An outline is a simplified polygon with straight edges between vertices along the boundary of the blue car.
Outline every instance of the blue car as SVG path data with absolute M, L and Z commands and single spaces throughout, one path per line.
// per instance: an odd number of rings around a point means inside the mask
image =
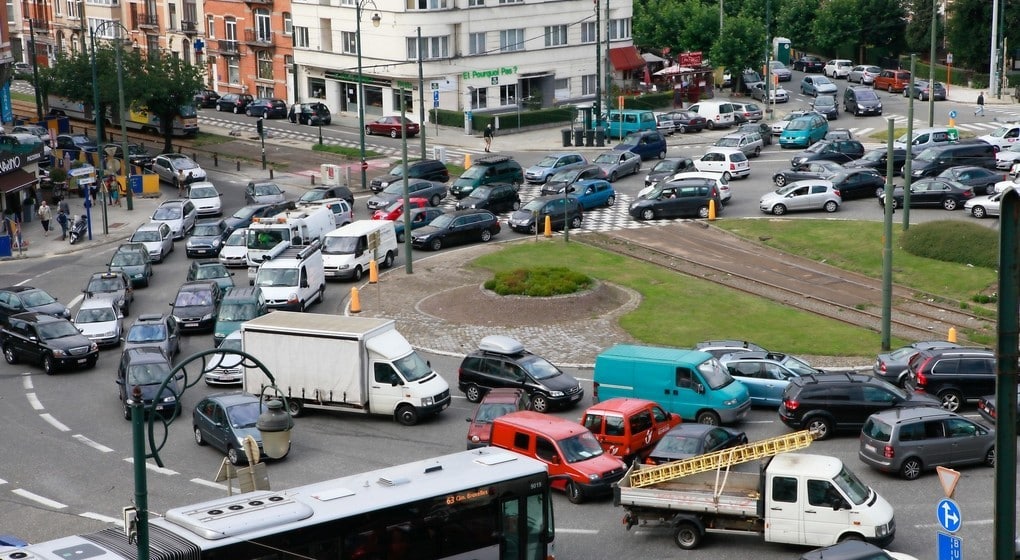
M 577 182 L 569 187 L 571 196 L 577 199 L 581 206 L 586 210 L 602 206 L 610 207 L 615 204 L 616 193 L 614 188 L 608 181 L 601 179 L 591 179 Z
M 822 76 L 812 76 L 808 75 L 803 78 L 801 84 L 801 92 L 806 95 L 816 96 L 819 95 L 831 95 L 835 96 L 838 92 L 838 88 L 829 78 Z
M 721 357 L 720 361 L 730 374 L 746 386 L 753 406 L 765 406 L 776 407 L 781 404 L 784 391 L 792 378 L 802 376 L 820 374 L 824 372 L 793 356 L 777 352 L 749 352 L 729 353 Z
M 817 113 L 812 112 L 792 119 L 780 135 L 779 143 L 782 148 L 800 147 L 806 148 L 823 139 L 828 131 L 828 122 L 827 118 Z
M 444 213 L 442 209 L 434 207 L 424 207 L 420 208 L 413 208 L 411 211 L 411 230 L 425 226 L 431 223 L 433 219 Z M 397 242 L 403 242 L 404 238 L 404 220 L 403 217 L 394 221 L 394 226 Z
M 612 149 L 615 151 L 629 151 L 639 155 L 643 161 L 654 158 L 664 159 L 667 151 L 667 145 L 665 137 L 659 131 L 642 131 L 629 134 Z
M 226 455 L 227 459 L 234 465 L 244 464 L 249 461 L 241 443 L 247 436 L 251 436 L 257 444 L 260 457 L 264 457 L 261 434 L 255 425 L 261 411 L 258 396 L 241 392 L 230 392 L 209 395 L 199 402 L 193 410 L 193 419 L 194 439 L 199 446 L 210 445 Z

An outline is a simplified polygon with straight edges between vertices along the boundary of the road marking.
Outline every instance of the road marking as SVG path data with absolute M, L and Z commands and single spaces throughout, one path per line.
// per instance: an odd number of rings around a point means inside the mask
M 99 451 L 104 453 L 108 453 L 113 451 L 113 449 L 105 446 L 94 441 L 83 435 L 79 434 L 76 434 L 72 436 L 75 440 L 76 439 L 82 443 Z
M 115 524 L 119 526 L 123 527 L 123 520 L 107 516 L 92 512 L 83 512 L 78 515 L 81 517 L 95 520 L 108 523 Z
M 67 306 L 68 308 L 72 308 L 79 303 L 84 299 L 84 295 L 83 294 L 79 294 L 69 302 Z
M 153 464 L 146 462 L 145 465 L 146 469 L 150 470 L 157 473 L 169 475 L 175 475 L 179 474 L 179 473 L 170 469 L 163 468 Z M 133 464 L 134 462 L 133 457 L 127 457 L 123 459 L 126 461 Z
M 15 286 L 21 286 L 31 281 L 32 279 L 33 278 L 28 278 L 24 280 L 15 284 Z
M 558 527 L 556 529 L 556 533 L 579 534 L 597 534 L 600 532 L 597 530 L 571 529 L 566 529 Z
M 26 391 L 31 390 L 35 387 L 30 372 L 26 372 L 21 375 L 23 375 L 23 386 Z
M 203 479 L 197 478 L 192 478 L 191 482 L 209 487 L 220 490 L 227 490 L 228 486 L 214 482 Z
M 37 502 L 43 505 L 56 509 L 63 509 L 67 507 L 66 505 L 32 493 L 26 490 L 20 489 L 14 489 L 12 493 Z
M 63 424 L 48 413 L 44 413 L 39 415 L 43 420 L 50 424 L 60 431 L 65 432 L 70 431 L 70 428 Z
M 44 407 L 38 399 L 36 394 L 32 392 L 26 393 L 26 397 L 33 409 L 39 411 L 44 409 Z
M 0 485 L 7 484 L 7 481 L 2 479 L 0 479 Z

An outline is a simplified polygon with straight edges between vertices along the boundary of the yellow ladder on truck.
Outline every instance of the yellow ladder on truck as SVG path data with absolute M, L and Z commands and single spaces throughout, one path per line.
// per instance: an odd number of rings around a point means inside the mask
M 813 432 L 804 430 L 785 435 L 749 443 L 731 448 L 657 466 L 634 469 L 630 476 L 630 485 L 635 488 L 647 486 L 702 472 L 710 471 L 775 455 L 780 453 L 802 449 L 810 445 L 814 437 Z

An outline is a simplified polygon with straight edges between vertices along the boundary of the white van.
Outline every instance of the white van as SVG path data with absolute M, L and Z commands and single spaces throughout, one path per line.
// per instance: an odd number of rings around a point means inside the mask
M 915 156 L 930 147 L 938 146 L 947 144 L 958 139 L 958 137 L 952 136 L 947 127 L 935 127 L 931 128 L 921 128 L 912 131 L 911 153 Z M 894 142 L 894 149 L 907 149 L 907 135 L 904 134 Z
M 694 112 L 706 119 L 706 125 L 709 129 L 713 129 L 717 127 L 726 128 L 734 125 L 736 121 L 733 104 L 727 101 L 715 101 L 707 100 L 689 106 L 688 111 Z
M 316 240 L 308 245 L 290 246 L 289 243 L 281 243 L 266 255 L 259 267 L 253 284 L 261 290 L 268 308 L 295 311 L 304 311 L 313 303 L 321 302 L 324 296 L 325 282 L 321 241 Z
M 329 279 L 352 279 L 357 282 L 369 268 L 369 263 L 374 259 L 381 268 L 390 268 L 399 252 L 393 222 L 389 220 L 358 220 L 333 231 L 324 236 L 323 253 L 325 276 Z

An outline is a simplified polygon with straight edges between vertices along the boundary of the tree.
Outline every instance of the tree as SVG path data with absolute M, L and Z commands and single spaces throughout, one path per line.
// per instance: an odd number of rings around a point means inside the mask
M 905 46 L 910 52 L 925 53 L 930 51 L 931 38 L 932 0 L 910 0 L 908 4 L 911 17 L 905 28 Z M 937 23 L 937 37 L 943 37 L 945 30 L 941 17 Z
M 717 33 L 705 31 L 718 29 L 718 12 L 714 7 L 704 4 L 699 0 L 683 0 L 679 2 L 671 0 L 646 0 L 634 4 L 634 14 L 633 31 L 635 42 L 644 47 L 656 49 L 669 48 L 671 52 L 694 51 L 709 51 Z
M 805 50 L 815 45 L 812 29 L 819 3 L 815 0 L 783 0 L 774 16 L 776 19 L 775 28 L 781 30 L 779 34 L 791 40 L 792 46 L 799 50 Z
M 742 70 L 746 68 L 757 68 L 763 64 L 763 47 L 765 43 L 765 31 L 760 21 L 745 15 L 740 15 L 725 19 L 721 34 L 711 50 L 711 59 L 715 65 L 730 68 L 734 79 L 738 81 L 742 80 Z M 742 85 L 737 83 L 735 87 L 739 89 Z
M 905 44 L 906 14 L 903 4 L 898 0 L 859 0 L 858 13 L 867 15 L 862 20 L 862 27 L 858 35 L 860 47 L 880 47 L 889 52 L 900 52 Z
M 858 45 L 863 28 L 862 15 L 857 0 L 828 0 L 818 9 L 815 20 L 812 24 L 813 45 L 825 53 L 836 53 L 839 48 L 849 45 Z
M 946 32 L 947 38 L 954 56 L 954 64 L 973 69 L 983 68 L 987 70 L 989 61 L 989 42 L 991 31 L 991 4 L 985 0 L 954 0 L 949 7 L 949 19 Z
M 204 86 L 200 67 L 187 64 L 180 59 L 160 52 L 150 52 L 144 62 L 142 69 L 141 81 L 137 83 L 137 94 L 134 98 L 160 119 L 165 152 L 172 152 L 172 143 L 173 121 L 183 107 L 192 105 L 195 93 Z

